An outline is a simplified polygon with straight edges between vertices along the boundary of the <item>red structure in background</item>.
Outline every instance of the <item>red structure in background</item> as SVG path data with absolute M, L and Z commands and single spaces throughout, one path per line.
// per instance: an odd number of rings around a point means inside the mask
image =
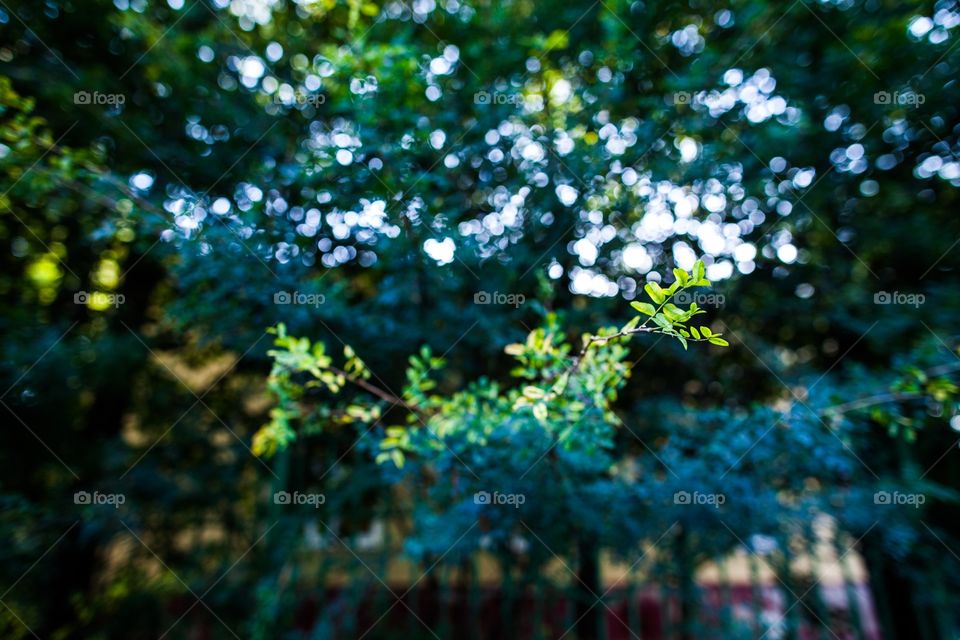
M 323 621 L 334 630 L 334 637 L 379 639 L 423 637 L 497 639 L 531 640 L 539 638 L 582 640 L 586 637 L 572 632 L 574 605 L 569 593 L 548 591 L 536 600 L 528 595 L 515 597 L 509 604 L 498 589 L 478 589 L 471 594 L 462 586 L 442 590 L 428 584 L 406 594 L 401 605 L 382 585 L 371 589 L 357 609 L 355 589 L 329 589 L 322 595 L 304 596 L 295 615 L 296 627 L 307 634 Z M 837 640 L 883 640 L 868 587 L 862 583 L 832 586 L 817 586 L 819 602 L 814 605 L 813 590 L 803 594 L 799 604 L 781 588 L 772 586 L 700 587 L 695 634 L 686 636 L 698 640 L 728 640 L 730 631 L 736 629 L 737 636 L 778 640 L 788 637 L 788 628 L 796 624 L 796 640 L 816 640 L 826 635 Z M 684 638 L 679 621 L 680 602 L 675 598 L 664 599 L 656 587 L 641 590 L 612 589 L 596 607 L 606 616 L 606 640 L 679 640 Z M 397 596 L 407 590 L 399 585 L 393 589 Z M 539 618 L 540 634 L 533 632 Z

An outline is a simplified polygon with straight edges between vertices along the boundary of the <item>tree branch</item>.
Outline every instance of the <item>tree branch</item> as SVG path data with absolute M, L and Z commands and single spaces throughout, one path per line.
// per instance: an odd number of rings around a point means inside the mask
M 909 393 L 887 392 L 889 393 L 878 394 L 830 406 L 818 411 L 818 415 L 825 415 L 831 413 L 845 413 L 872 406 L 921 398 L 925 394 Z M 960 370 L 960 361 L 951 364 L 939 365 L 922 371 L 929 376 L 935 376 Z
M 421 409 L 408 403 L 403 399 L 368 382 L 362 378 L 357 376 L 352 376 L 339 368 L 332 366 L 328 366 L 327 369 L 332 372 L 343 377 L 346 380 L 375 396 L 393 405 L 398 405 L 411 412 L 420 415 L 422 414 Z

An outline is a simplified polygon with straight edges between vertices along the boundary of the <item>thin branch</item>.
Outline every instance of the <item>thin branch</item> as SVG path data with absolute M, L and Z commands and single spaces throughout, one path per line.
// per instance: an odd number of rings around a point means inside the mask
M 818 411 L 817 415 L 841 414 L 872 406 L 894 402 L 920 398 L 923 394 L 911 394 L 895 393 L 891 392 L 862 398 L 855 400 L 827 407 Z
M 593 344 L 604 343 L 614 339 L 642 333 L 661 333 L 660 327 L 649 327 L 644 324 L 628 330 L 622 330 L 616 333 L 607 336 L 591 335 L 587 336 L 583 347 L 566 373 L 571 373 L 576 371 L 587 352 Z M 685 339 L 689 342 L 708 342 L 710 338 L 696 338 L 690 337 Z
M 584 342 L 584 345 L 579 353 L 575 358 L 569 372 L 575 371 L 579 366 L 583 358 L 592 345 L 596 343 L 604 343 L 617 338 L 629 336 L 642 333 L 652 333 L 656 331 L 656 328 L 643 325 L 627 330 L 622 330 L 614 334 L 607 336 L 589 335 Z
M 911 400 L 922 398 L 925 394 L 919 393 L 911 393 L 890 392 L 865 397 L 847 402 L 830 406 L 818 411 L 818 415 L 835 414 L 840 414 L 868 407 L 895 402 Z M 951 364 L 939 365 L 922 371 L 929 376 L 936 376 L 960 370 L 960 361 Z
M 423 414 L 420 408 L 410 404 L 401 398 L 370 383 L 358 376 L 353 376 L 338 368 L 330 365 L 327 369 L 333 373 L 341 376 L 346 380 L 375 396 L 393 405 L 402 407 L 407 410 L 418 415 Z

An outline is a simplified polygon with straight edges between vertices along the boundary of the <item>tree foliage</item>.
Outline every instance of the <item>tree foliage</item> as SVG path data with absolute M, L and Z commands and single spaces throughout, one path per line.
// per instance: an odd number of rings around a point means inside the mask
M 319 2 L 300 0 L 5 0 L 0 6 L 0 335 L 6 443 L 0 455 L 0 528 L 6 540 L 0 634 L 13 637 L 185 637 L 201 625 L 213 636 L 294 637 L 304 594 L 345 567 L 309 564 L 341 540 L 352 546 L 387 516 L 403 522 L 406 551 L 426 569 L 447 550 L 459 561 L 478 548 L 492 550 L 530 580 L 555 554 L 578 560 L 601 547 L 633 562 L 656 539 L 694 564 L 741 548 L 756 551 L 774 566 L 788 563 L 797 542 L 825 515 L 866 560 L 880 617 L 890 638 L 955 636 L 957 528 L 957 185 L 957 3 L 871 0 L 810 3 L 730 2 Z M 274 492 L 321 492 L 328 498 L 320 513 L 280 508 Z M 527 496 L 520 508 L 482 509 L 474 493 Z M 73 501 L 83 491 L 126 496 L 121 508 Z M 724 505 L 680 505 L 677 493 L 725 495 Z M 667 582 L 692 571 L 665 561 L 654 570 Z M 176 603 L 206 592 L 216 585 L 181 623 Z M 925 496 L 919 506 L 876 502 L 884 495 Z M 336 625 L 317 615 L 311 632 L 336 637 Z

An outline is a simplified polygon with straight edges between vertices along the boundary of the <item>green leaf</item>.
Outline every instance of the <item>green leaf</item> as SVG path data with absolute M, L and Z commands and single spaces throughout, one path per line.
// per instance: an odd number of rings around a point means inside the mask
M 658 305 L 663 303 L 666 297 L 665 293 L 657 282 L 650 282 L 645 285 L 644 289 L 653 301 Z
M 657 313 L 653 318 L 654 322 L 659 326 L 664 329 L 672 329 L 672 324 L 668 318 L 662 313 Z
M 678 282 L 684 287 L 690 279 L 689 274 L 684 270 L 680 268 L 674 268 L 673 272 Z
M 671 303 L 667 303 L 663 309 L 664 314 L 672 321 L 676 321 L 683 317 L 685 313 L 682 309 Z
M 729 346 L 729 343 L 725 340 L 721 338 L 715 336 L 710 338 L 709 339 L 709 343 L 719 346 L 724 347 Z
M 546 404 L 542 403 L 537 403 L 533 408 L 533 413 L 536 419 L 542 422 L 546 420 L 548 416 L 548 412 Z
M 559 395 L 563 393 L 569 379 L 569 372 L 563 374 L 558 378 L 556 383 L 551 387 L 551 393 L 555 395 Z
M 690 332 L 692 336 L 696 339 L 700 339 L 700 334 L 696 328 L 694 327 L 690 327 Z
M 653 316 L 656 312 L 655 308 L 652 304 L 636 301 L 632 301 L 631 305 L 635 310 L 648 316 Z
M 638 325 L 640 320 L 640 316 L 634 316 L 621 330 L 622 333 L 626 333 L 635 329 Z
M 677 335 L 676 337 L 681 343 L 685 351 L 686 349 L 687 351 L 688 345 L 686 338 L 681 335 Z
M 558 50 L 562 50 L 567 48 L 569 44 L 569 35 L 567 30 L 554 30 L 546 39 L 544 45 L 545 51 Z
M 529 399 L 535 400 L 545 397 L 545 392 L 541 389 L 535 386 L 529 385 L 523 388 L 523 396 Z
M 523 344 L 515 343 L 506 346 L 504 350 L 506 354 L 513 356 L 517 356 L 522 354 L 525 348 Z
M 712 336 L 713 334 L 712 330 L 708 327 L 704 326 L 700 326 L 700 331 L 704 337 L 708 338 Z
M 703 280 L 705 277 L 705 263 L 701 260 L 697 260 L 694 266 L 693 273 L 693 279 L 697 281 Z

